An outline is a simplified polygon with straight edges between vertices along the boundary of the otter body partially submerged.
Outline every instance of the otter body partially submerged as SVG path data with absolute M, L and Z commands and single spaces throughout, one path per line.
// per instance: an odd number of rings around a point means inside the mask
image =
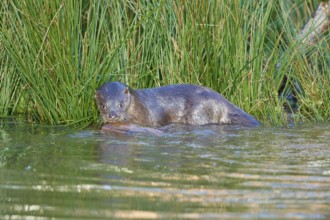
M 252 126 L 258 126 L 259 122 L 254 118 L 227 100 L 220 94 L 208 88 L 189 84 L 179 84 L 147 89 L 141 89 L 135 90 L 120 82 L 111 82 L 105 84 L 96 91 L 96 99 L 98 108 L 105 123 L 127 122 L 137 124 L 148 127 L 158 127 L 172 123 L 181 123 L 194 125 L 217 124 Z

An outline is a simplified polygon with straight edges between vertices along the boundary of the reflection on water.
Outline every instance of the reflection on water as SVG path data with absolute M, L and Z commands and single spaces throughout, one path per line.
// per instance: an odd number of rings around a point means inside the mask
M 251 128 L 204 126 L 193 127 L 173 125 L 162 128 L 164 135 L 156 136 L 146 134 L 124 135 L 114 135 L 91 128 L 83 131 L 74 131 L 57 127 L 50 127 L 38 125 L 29 125 L 8 120 L 0 122 L 0 219 L 100 219 L 121 218 L 152 219 L 156 218 L 173 219 L 258 219 L 330 219 L 330 124 L 313 124 L 291 128 Z

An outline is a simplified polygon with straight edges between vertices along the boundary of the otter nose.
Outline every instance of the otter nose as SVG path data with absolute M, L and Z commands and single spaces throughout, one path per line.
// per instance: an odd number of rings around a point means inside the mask
M 110 111 L 109 116 L 110 119 L 114 119 L 116 116 L 116 115 L 115 111 Z

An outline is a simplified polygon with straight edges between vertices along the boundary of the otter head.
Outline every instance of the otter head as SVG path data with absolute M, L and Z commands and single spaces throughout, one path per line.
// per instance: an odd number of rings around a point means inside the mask
M 105 123 L 110 122 L 108 123 L 119 122 L 124 122 L 128 120 L 127 115 L 127 111 L 129 107 L 131 100 L 131 95 L 129 87 L 124 84 L 117 82 L 113 82 L 105 84 L 97 90 L 95 96 L 98 108 L 100 112 L 102 118 Z

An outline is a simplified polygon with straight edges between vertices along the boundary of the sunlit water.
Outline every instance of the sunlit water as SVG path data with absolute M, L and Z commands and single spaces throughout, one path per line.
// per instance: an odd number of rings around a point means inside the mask
M 105 219 L 120 218 L 153 219 L 157 218 L 172 219 L 330 219 L 330 124 L 311 124 L 289 128 L 248 128 L 209 126 L 169 126 L 162 129 L 164 134 L 159 136 L 148 134 L 115 135 L 103 132 L 94 127 L 79 131 L 69 130 L 58 127 L 50 127 L 39 125 L 31 125 L 3 119 L 0 123 L 0 219 Z

